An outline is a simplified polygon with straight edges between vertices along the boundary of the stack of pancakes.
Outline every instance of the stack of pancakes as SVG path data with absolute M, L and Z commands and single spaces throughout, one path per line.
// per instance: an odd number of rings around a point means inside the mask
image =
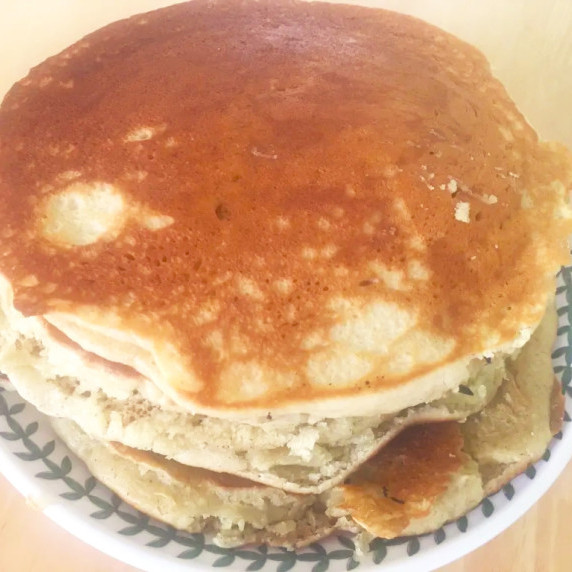
M 0 369 L 24 398 L 52 418 L 57 431 L 98 477 L 134 506 L 181 529 L 213 532 L 217 543 L 228 546 L 254 541 L 295 548 L 339 528 L 387 537 L 431 531 L 468 510 L 541 455 L 562 417 L 562 397 L 551 370 L 550 349 L 555 334 L 554 275 L 568 257 L 566 238 L 572 229 L 567 193 L 572 185 L 572 156 L 560 145 L 540 142 L 476 49 L 417 19 L 381 10 L 305 2 L 196 0 L 110 24 L 43 63 L 10 90 L 0 109 Z

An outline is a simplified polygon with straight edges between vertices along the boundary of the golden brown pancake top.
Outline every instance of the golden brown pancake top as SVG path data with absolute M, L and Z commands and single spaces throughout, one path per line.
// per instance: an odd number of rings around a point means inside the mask
M 370 532 L 384 538 L 393 538 L 404 532 L 411 520 L 428 516 L 439 498 L 450 486 L 452 478 L 458 473 L 469 457 L 462 451 L 463 439 L 458 422 L 444 422 L 415 426 L 404 430 L 379 453 L 356 471 L 341 488 L 344 497 L 340 507 L 349 511 L 353 518 Z
M 98 31 L 32 70 L 6 97 L 0 111 L 0 176 L 1 270 L 13 284 L 16 307 L 27 315 L 92 308 L 120 316 L 122 328 L 151 340 L 172 342 L 191 383 L 182 376 L 168 382 L 196 406 L 217 409 L 266 408 L 383 391 L 445 364 L 514 339 L 523 325 L 539 321 L 554 272 L 564 260 L 570 222 L 562 217 L 564 194 L 572 179 L 569 154 L 559 147 L 540 143 L 476 49 L 421 21 L 386 11 L 316 3 L 197 1 L 122 20 Z M 419 345 L 440 339 L 444 351 L 437 358 L 417 359 L 400 371 L 392 369 L 395 356 L 357 341 L 352 356 L 373 364 L 342 383 L 314 382 L 308 364 L 313 356 L 324 354 L 322 372 L 338 370 L 330 346 L 347 347 L 347 332 L 332 342 L 332 329 L 358 318 L 355 336 L 375 336 L 376 325 L 367 319 L 380 302 L 386 310 L 400 308 L 416 317 L 407 332 L 423 331 Z M 97 218 L 86 206 L 74 207 L 74 197 L 85 195 L 110 199 L 109 228 L 92 227 L 92 237 L 80 244 L 68 242 L 56 218 L 78 216 L 86 228 Z M 262 373 L 260 388 L 242 384 L 254 371 Z

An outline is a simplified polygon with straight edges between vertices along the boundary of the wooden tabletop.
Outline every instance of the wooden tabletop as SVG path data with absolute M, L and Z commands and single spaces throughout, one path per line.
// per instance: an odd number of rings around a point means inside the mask
M 407 11 L 440 25 L 479 46 L 491 60 L 495 72 L 504 82 L 529 119 L 545 137 L 558 139 L 572 145 L 572 115 L 569 111 L 572 88 L 572 2 L 568 0 L 537 0 L 506 2 L 495 0 L 466 0 L 460 9 L 458 0 L 352 0 Z M 30 67 L 98 26 L 132 13 L 172 3 L 177 0 L 99 0 L 95 2 L 80 2 L 76 0 L 28 0 L 21 2 L 2 2 L 0 24 L 0 52 L 11 55 L 0 59 L 0 95 Z M 504 533 L 483 547 L 459 561 L 444 568 L 440 572 L 569 572 L 572 568 L 572 466 L 570 464 L 554 486 L 534 508 Z M 0 572 L 132 572 L 134 568 L 115 561 L 87 546 L 56 526 L 38 511 L 29 507 L 16 491 L 0 476 Z
M 544 497 L 523 517 L 503 533 L 478 550 L 443 568 L 439 572 L 569 572 L 572 568 L 572 462 Z M 81 542 L 60 528 L 37 510 L 27 505 L 24 499 L 0 475 L 0 572 L 134 572 L 135 568 L 116 561 Z

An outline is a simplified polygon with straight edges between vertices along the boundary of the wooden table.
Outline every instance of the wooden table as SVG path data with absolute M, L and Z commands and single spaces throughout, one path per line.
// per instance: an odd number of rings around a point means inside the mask
M 529 119 L 545 137 L 563 140 L 572 146 L 572 113 L 563 113 L 569 109 L 572 80 L 569 65 L 572 49 L 572 2 L 568 0 L 535 0 L 516 2 L 500 2 L 496 0 L 466 0 L 458 10 L 458 0 L 344 0 L 399 9 L 418 15 L 463 37 L 479 46 L 491 60 L 496 74 L 502 79 Z M 80 2 L 76 0 L 28 0 L 21 2 L 2 2 L 0 25 L 0 52 L 11 54 L 0 61 L 0 95 L 30 67 L 48 55 L 58 51 L 82 35 L 108 22 L 138 11 L 143 11 L 180 0 L 100 0 L 96 2 Z M 572 464 L 566 471 L 538 505 L 502 535 L 460 561 L 443 568 L 441 572 L 572 572 Z M 131 567 L 114 561 L 76 540 L 33 509 L 0 476 L 0 572 L 133 572 Z
M 439 572 L 568 572 L 572 570 L 572 462 L 553 486 L 537 505 L 505 532 L 478 550 L 454 563 L 442 568 Z M 58 527 L 37 510 L 28 506 L 25 500 L 0 476 L 0 572 L 134 572 L 134 568 L 118 562 L 86 545 Z

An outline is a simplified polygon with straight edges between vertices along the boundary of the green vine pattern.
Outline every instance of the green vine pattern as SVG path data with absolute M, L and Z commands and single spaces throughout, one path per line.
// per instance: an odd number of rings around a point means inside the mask
M 312 564 L 311 572 L 326 572 L 334 561 L 345 562 L 345 570 L 352 570 L 360 566 L 353 540 L 345 535 L 335 536 L 339 546 L 328 551 L 321 543 L 315 543 L 300 551 L 272 548 L 263 545 L 252 548 L 223 548 L 208 542 L 205 535 L 182 532 L 156 521 L 127 505 L 116 495 L 100 484 L 91 475 L 81 483 L 72 477 L 73 464 L 70 456 L 64 455 L 59 462 L 55 462 L 56 440 L 50 440 L 40 446 L 33 438 L 41 427 L 36 420 L 23 426 L 18 419 L 28 406 L 20 400 L 10 405 L 5 396 L 9 393 L 0 387 L 0 415 L 9 430 L 0 432 L 0 438 L 10 442 L 20 442 L 26 451 L 14 452 L 15 456 L 26 462 L 42 461 L 45 469 L 34 475 L 40 479 L 62 482 L 68 488 L 58 495 L 68 501 L 88 500 L 95 510 L 89 515 L 95 520 L 106 520 L 116 515 L 126 526 L 116 532 L 129 538 L 144 533 L 151 538 L 145 546 L 158 549 L 174 545 L 178 548 L 176 558 L 183 560 L 193 560 L 206 553 L 213 556 L 212 567 L 223 568 L 241 563 L 247 571 L 261 570 L 271 563 L 276 565 L 275 572 L 288 572 L 299 563 Z M 559 344 L 552 356 L 556 363 L 554 372 L 561 377 L 563 392 L 572 399 L 572 267 L 564 267 L 559 274 L 562 284 L 557 287 L 557 295 L 565 300 L 558 310 L 561 322 L 564 316 L 568 323 L 560 326 L 557 333 Z M 403 546 L 408 556 L 413 556 L 421 550 L 423 541 L 429 537 L 437 546 L 447 539 L 446 528 L 441 528 L 433 533 L 416 537 L 400 538 L 388 540 L 377 538 L 370 542 L 371 560 L 379 565 L 386 559 L 392 547 Z M 478 507 L 486 519 L 496 511 L 492 496 L 483 500 Z M 508 483 L 499 491 L 509 502 L 515 496 L 514 483 Z M 469 528 L 469 516 L 460 517 L 455 523 L 457 530 L 464 534 Z M 531 465 L 524 473 L 530 479 L 534 479 L 538 470 Z M 551 457 L 548 448 L 541 460 L 547 462 Z M 569 423 L 571 419 L 566 411 L 564 420 Z M 562 432 L 555 437 L 562 440 Z
M 557 332 L 558 339 L 562 345 L 553 351 L 552 356 L 553 360 L 561 360 L 565 361 L 554 366 L 555 374 L 559 376 L 561 380 L 563 391 L 568 397 L 572 398 L 572 318 L 571 314 L 572 304 L 572 267 L 563 267 L 560 273 L 560 279 L 564 282 L 557 287 L 557 296 L 563 296 L 565 303 L 557 309 L 559 317 L 567 316 L 567 323 L 559 326 Z M 565 421 L 571 421 L 567 412 L 565 416 Z

